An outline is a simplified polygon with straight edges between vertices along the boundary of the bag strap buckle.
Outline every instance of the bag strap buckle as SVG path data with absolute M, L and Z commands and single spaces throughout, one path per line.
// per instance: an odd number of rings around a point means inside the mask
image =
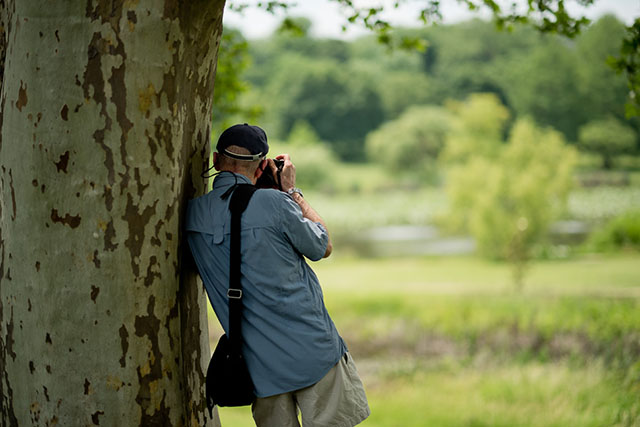
M 241 289 L 229 288 L 227 291 L 227 297 L 231 299 L 241 299 L 243 294 L 242 290 Z

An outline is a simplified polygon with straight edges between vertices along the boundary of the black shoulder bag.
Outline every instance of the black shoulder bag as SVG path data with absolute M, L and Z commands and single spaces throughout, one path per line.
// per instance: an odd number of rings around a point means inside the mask
M 229 308 L 229 334 L 221 337 L 212 356 L 207 370 L 206 381 L 206 396 L 207 406 L 211 416 L 214 404 L 222 407 L 233 406 L 243 406 L 252 404 L 255 400 L 254 386 L 241 351 L 242 344 L 241 317 L 243 305 L 242 300 L 242 286 L 240 280 L 241 251 L 240 246 L 240 223 L 241 217 L 256 189 L 252 184 L 238 184 L 233 191 L 229 207 L 231 214 L 229 289 L 227 293 Z M 224 198 L 229 195 L 225 193 Z

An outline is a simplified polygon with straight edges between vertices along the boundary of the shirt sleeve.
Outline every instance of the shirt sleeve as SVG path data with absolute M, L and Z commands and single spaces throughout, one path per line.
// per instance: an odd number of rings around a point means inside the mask
M 329 240 L 329 236 L 327 230 L 319 223 L 315 222 L 303 217 L 301 208 L 288 195 L 284 195 L 284 203 L 281 203 L 281 223 L 283 232 L 296 250 L 309 259 L 313 261 L 318 261 L 323 257 L 326 251 Z

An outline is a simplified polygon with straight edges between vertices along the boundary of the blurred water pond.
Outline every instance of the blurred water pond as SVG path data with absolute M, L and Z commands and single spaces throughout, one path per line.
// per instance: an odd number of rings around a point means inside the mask
M 449 255 L 464 255 L 473 253 L 475 249 L 474 239 L 468 236 L 452 236 L 441 233 L 437 227 L 430 225 L 391 225 L 370 228 L 350 233 L 341 233 L 333 237 L 341 250 L 350 251 L 360 256 L 373 257 L 420 255 L 444 256 Z M 553 224 L 549 231 L 550 242 L 555 245 L 577 245 L 583 243 L 590 230 L 588 224 L 582 221 L 559 221 Z
M 337 246 L 354 252 L 359 255 L 369 257 L 415 255 L 456 255 L 473 253 L 475 246 L 473 238 L 464 236 L 442 236 L 436 227 L 432 226 L 400 225 L 376 227 L 352 233 L 344 234 L 336 238 Z

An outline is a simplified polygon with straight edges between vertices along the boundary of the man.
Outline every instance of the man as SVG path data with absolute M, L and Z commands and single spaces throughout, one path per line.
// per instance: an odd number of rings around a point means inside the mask
M 295 167 L 286 153 L 275 158 L 284 162 L 280 177 L 282 190 L 262 189 L 255 192 L 242 216 L 241 229 L 241 278 L 243 293 L 242 335 L 244 356 L 255 387 L 256 400 L 251 409 L 257 427 L 299 426 L 297 415 L 299 409 L 304 427 L 353 426 L 364 420 L 370 413 L 365 394 L 354 364 L 325 307 L 321 288 L 317 278 L 304 258 L 316 261 L 331 254 L 332 247 L 326 225 L 296 186 Z M 260 127 L 245 124 L 232 126 L 220 135 L 214 155 L 214 168 L 220 172 L 213 182 L 213 188 L 208 194 L 190 201 L 187 212 L 186 225 L 188 241 L 215 312 L 224 329 L 228 333 L 228 309 L 230 214 L 228 207 L 230 197 L 224 197 L 235 184 L 254 183 L 264 173 L 276 174 L 277 169 L 273 159 L 265 159 L 268 149 L 266 134 Z

